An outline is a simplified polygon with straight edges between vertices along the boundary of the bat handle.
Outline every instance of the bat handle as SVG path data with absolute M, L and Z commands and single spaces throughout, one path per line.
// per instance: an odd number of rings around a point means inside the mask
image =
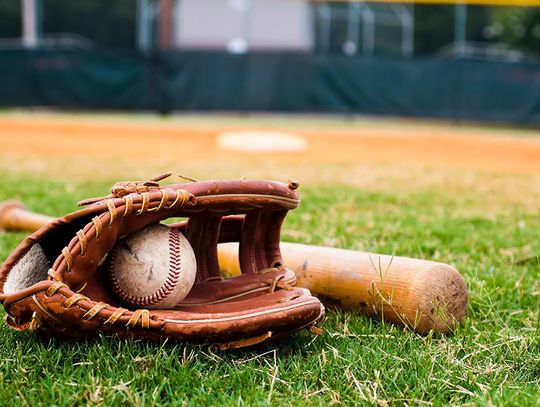
M 48 216 L 31 212 L 20 202 L 15 200 L 9 200 L 0 203 L 0 230 L 34 232 L 55 218 Z

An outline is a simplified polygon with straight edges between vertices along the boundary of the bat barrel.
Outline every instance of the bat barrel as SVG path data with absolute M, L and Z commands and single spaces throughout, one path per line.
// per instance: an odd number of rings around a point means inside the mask
M 34 213 L 26 209 L 24 205 L 18 201 L 14 200 L 11 200 L 0 203 L 0 230 L 19 231 L 34 232 L 55 218 L 52 217 Z
M 446 264 L 424 260 L 330 248 L 321 249 L 313 246 L 282 243 L 282 250 L 285 264 L 292 268 L 297 275 L 298 285 L 308 288 L 315 294 L 333 303 L 338 303 L 343 309 L 356 310 L 395 323 L 408 326 L 421 333 L 428 333 L 431 329 L 444 333 L 451 331 L 466 315 L 468 299 L 467 289 L 463 278 L 456 269 Z

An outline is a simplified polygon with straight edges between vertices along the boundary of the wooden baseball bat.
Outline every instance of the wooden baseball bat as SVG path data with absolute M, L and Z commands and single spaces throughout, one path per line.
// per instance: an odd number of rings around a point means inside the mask
M 328 305 L 335 305 L 347 310 L 355 311 L 397 324 L 409 327 L 417 332 L 425 334 L 431 330 L 442 333 L 452 332 L 458 323 L 466 317 L 468 302 L 468 291 L 462 276 L 456 269 L 446 264 L 431 261 L 370 253 L 327 247 L 281 242 L 281 250 L 285 265 L 296 273 L 298 286 L 305 287 Z M 50 221 L 52 217 L 30 212 L 18 201 L 8 201 L 0 205 L 0 229 L 32 232 Z M 219 263 L 223 273 L 234 275 L 241 274 L 238 259 L 238 243 L 225 243 L 218 246 Z
M 54 219 L 55 218 L 45 215 L 34 213 L 26 209 L 26 207 L 20 202 L 16 200 L 8 200 L 0 203 L 0 230 L 33 232 Z
M 297 285 L 308 289 L 316 296 L 328 305 L 336 305 L 344 309 L 358 312 L 411 328 L 417 332 L 425 334 L 431 330 L 442 333 L 452 332 L 458 323 L 466 317 L 468 302 L 468 291 L 463 278 L 457 270 L 449 265 L 432 261 L 362 252 L 328 247 L 281 242 L 280 246 L 285 266 L 294 271 L 297 277 Z M 240 273 L 238 258 L 238 243 L 219 244 L 218 250 L 219 262 L 223 272 L 235 275 Z

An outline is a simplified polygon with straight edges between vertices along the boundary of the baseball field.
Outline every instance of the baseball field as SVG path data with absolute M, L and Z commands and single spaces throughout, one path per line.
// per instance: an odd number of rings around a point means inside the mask
M 469 290 L 469 317 L 449 337 L 431 333 L 423 337 L 407 329 L 336 309 L 329 309 L 320 336 L 304 331 L 280 342 L 249 350 L 215 353 L 206 346 L 165 342 L 156 344 L 104 337 L 84 340 L 44 339 L 32 333 L 13 331 L 4 322 L 0 327 L 0 405 L 297 405 L 360 404 L 371 405 L 499 405 L 532 406 L 540 404 L 540 133 L 536 129 L 364 117 L 237 115 L 184 115 L 163 117 L 147 114 L 56 113 L 39 111 L 10 111 L 0 113 L 0 200 L 17 199 L 34 211 L 58 217 L 75 210 L 77 200 L 106 195 L 114 182 L 121 180 L 145 180 L 167 171 L 200 179 L 257 178 L 300 181 L 301 206 L 288 215 L 283 232 L 283 240 L 434 260 L 450 264 L 462 272 Z M 293 152 L 240 152 L 223 149 L 216 143 L 221 133 L 230 132 L 279 132 L 303 138 L 306 150 Z M 4 260 L 26 234 L 0 231 L 0 261 Z

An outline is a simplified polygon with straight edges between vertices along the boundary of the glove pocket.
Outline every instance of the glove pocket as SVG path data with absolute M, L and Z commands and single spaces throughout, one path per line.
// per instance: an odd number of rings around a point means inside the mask
M 264 338 L 262 341 L 288 334 L 313 325 L 324 316 L 324 308 L 318 299 L 312 296 L 305 289 L 296 289 L 288 292 L 277 292 L 259 297 L 256 299 L 240 301 L 233 303 L 208 305 L 202 306 L 198 309 L 192 306 L 187 311 L 163 311 L 158 314 L 165 322 L 163 332 L 168 336 L 193 342 L 220 343 L 245 340 L 249 338 Z

